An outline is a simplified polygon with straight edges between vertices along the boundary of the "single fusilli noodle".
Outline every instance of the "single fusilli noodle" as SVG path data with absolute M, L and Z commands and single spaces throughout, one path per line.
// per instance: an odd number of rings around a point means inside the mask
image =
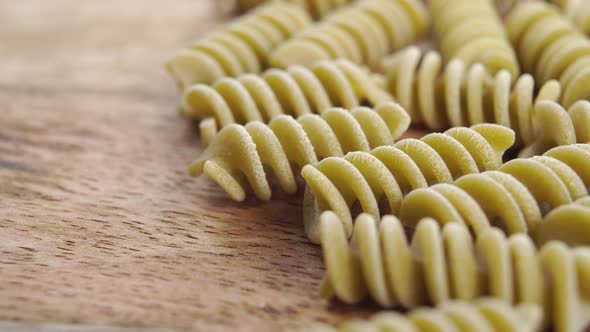
M 273 2 L 255 9 L 248 14 L 229 23 L 217 31 L 211 33 L 200 39 L 188 48 L 179 50 L 167 63 L 166 67 L 171 76 L 177 81 L 181 91 L 193 84 L 198 83 L 210 84 L 222 77 L 230 76 L 234 77 L 247 73 L 259 73 L 267 67 L 269 54 L 278 44 L 289 38 L 296 32 L 311 24 L 308 14 L 299 6 L 283 2 Z
M 542 84 L 552 79 L 558 79 L 562 85 L 563 91 L 561 102 L 567 109 L 576 102 L 590 98 L 590 39 L 581 33 L 566 17 L 562 16 L 554 6 L 543 2 L 524 2 L 515 6 L 508 16 L 506 22 L 509 37 L 517 52 L 523 70 L 533 74 L 538 84 Z
M 278 115 L 267 125 L 256 120 L 244 126 L 232 124 L 223 128 L 197 160 L 190 165 L 189 171 L 192 176 L 198 176 L 203 173 L 216 182 L 235 200 L 240 201 L 245 200 L 247 183 L 249 184 L 258 198 L 267 201 L 271 196 L 269 178 L 276 178 L 282 189 L 288 193 L 295 193 L 297 189 L 295 178 L 296 172 L 301 168 L 327 157 L 341 156 L 351 151 L 367 151 L 378 146 L 391 144 L 406 131 L 411 120 L 403 108 L 392 102 L 387 102 L 372 109 L 365 107 L 357 107 L 350 110 L 335 108 L 325 110 L 321 115 L 313 114 L 304 114 L 296 119 L 287 115 Z
M 429 18 L 425 7 L 420 0 L 363 0 L 336 11 L 326 17 L 320 22 L 299 33 L 293 38 L 280 46 L 272 53 L 271 60 L 272 65 L 276 67 L 287 67 L 294 64 L 311 65 L 319 60 L 345 58 L 357 63 L 365 64 L 371 67 L 376 67 L 383 56 L 395 49 L 405 46 L 424 33 L 429 24 Z
M 501 20 L 491 0 L 430 0 L 429 2 L 433 25 L 441 50 L 446 62 L 456 58 L 462 61 L 468 66 L 475 63 L 480 63 L 493 73 L 506 69 L 514 78 L 520 74 L 519 66 L 515 53 L 507 37 Z
M 536 96 L 534 78 L 528 74 L 523 75 L 514 81 L 512 75 L 507 70 L 501 70 L 493 76 L 488 73 L 483 65 L 478 63 L 468 66 L 460 59 L 452 59 L 443 69 L 441 55 L 437 51 L 422 52 L 418 47 L 409 47 L 386 60 L 383 65 L 387 73 L 386 80 L 386 88 L 411 115 L 414 123 L 422 124 L 431 129 L 438 130 L 459 126 L 472 125 L 486 122 L 499 124 L 514 129 L 517 135 L 519 145 L 528 145 L 533 143 L 536 137 L 533 125 L 534 103 L 540 100 L 558 100 L 560 95 L 560 84 L 556 81 L 550 81 L 543 85 Z
M 428 218 L 418 222 L 410 244 L 408 242 L 401 222 L 393 216 L 384 216 L 378 227 L 374 218 L 367 214 L 359 215 L 355 224 L 352 245 L 350 245 L 342 224 L 337 215 L 326 211 L 321 218 L 321 236 L 323 253 L 327 272 L 320 291 L 323 297 L 330 298 L 335 297 L 347 303 L 357 303 L 368 297 L 383 307 L 401 306 L 407 308 L 428 304 L 441 304 L 451 299 L 470 300 L 486 295 L 514 304 L 536 304 L 544 308 L 546 322 L 557 332 L 579 332 L 590 320 L 590 250 L 586 247 L 573 249 L 558 241 L 549 242 L 537 251 L 531 238 L 524 234 L 513 234 L 508 239 L 500 229 L 486 228 L 474 242 L 468 228 L 458 223 L 448 223 L 441 230 L 438 221 Z
M 464 332 L 536 332 L 540 331 L 543 315 L 541 308 L 537 305 L 529 304 L 522 304 L 514 306 L 502 300 L 491 298 L 483 298 L 470 302 L 456 300 L 444 303 L 435 308 L 418 308 L 404 315 L 396 312 L 382 312 L 373 316 L 368 320 L 352 320 L 344 323 L 337 329 L 321 326 L 311 331 L 317 332 L 395 332 L 417 332 L 421 331 Z
M 450 183 L 463 175 L 498 169 L 502 164 L 502 155 L 514 143 L 514 132 L 509 128 L 492 124 L 480 124 L 470 128 L 459 127 L 448 130 L 444 133 L 435 133 L 427 135 L 420 139 L 404 139 L 391 146 L 381 146 L 369 152 L 352 152 L 342 158 L 334 157 L 326 158 L 316 164 L 311 164 L 303 168 L 301 173 L 307 184 L 304 200 L 304 223 L 307 235 L 313 243 L 319 243 L 318 214 L 323 211 L 334 210 L 342 220 L 348 235 L 352 233 L 352 209 L 358 203 L 361 210 L 377 217 L 383 213 L 398 213 L 404 194 L 414 190 L 438 183 Z
M 355 0 L 283 0 L 285 1 L 296 4 L 301 6 L 316 19 L 319 19 L 325 16 L 332 11 L 336 9 L 346 5 L 354 1 Z M 236 6 L 239 11 L 246 11 L 259 5 L 271 1 L 269 0 L 236 0 Z
M 346 60 L 320 62 L 309 69 L 302 66 L 292 66 L 285 70 L 279 69 L 270 69 L 261 75 L 248 74 L 237 78 L 222 78 L 212 85 L 196 84 L 185 90 L 183 97 L 183 114 L 190 118 L 205 119 L 200 123 L 202 139 L 207 142 L 216 134 L 218 129 L 233 123 L 244 124 L 251 121 L 259 121 L 268 122 L 278 115 L 285 114 L 296 116 L 313 113 L 321 113 L 332 107 L 343 107 L 349 109 L 362 105 L 369 105 L 373 106 L 391 99 L 390 95 L 377 86 L 376 80 L 364 69 Z
M 567 111 L 560 105 L 552 101 L 539 101 L 534 107 L 533 123 L 534 133 L 534 141 L 519 153 L 524 157 L 541 154 L 556 146 L 569 145 L 577 143 L 590 143 L 590 102 L 586 100 L 582 100 L 573 104 Z

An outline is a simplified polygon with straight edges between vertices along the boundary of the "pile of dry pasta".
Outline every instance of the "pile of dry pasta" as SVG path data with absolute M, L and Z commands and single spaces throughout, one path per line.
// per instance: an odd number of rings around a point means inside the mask
M 350 321 L 338 327 L 338 331 L 538 331 L 579 332 L 590 322 L 590 0 L 521 1 L 479 0 L 235 0 L 240 16 L 175 53 L 165 66 L 181 90 L 180 111 L 186 118 L 199 121 L 202 143 L 207 147 L 188 168 L 192 176 L 206 175 L 238 202 L 253 194 L 260 200 L 271 200 L 273 190 L 303 194 L 303 226 L 310 241 L 321 245 L 327 273 L 319 289 L 321 296 L 354 305 L 369 300 L 386 310 L 366 321 Z M 432 132 L 419 139 L 402 137 L 411 126 Z M 332 326 L 314 326 L 316 331 L 334 331 Z

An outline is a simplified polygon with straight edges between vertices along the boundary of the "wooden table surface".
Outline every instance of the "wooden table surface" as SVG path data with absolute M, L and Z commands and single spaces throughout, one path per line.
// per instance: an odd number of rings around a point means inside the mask
M 288 197 L 277 193 L 273 202 L 262 203 L 252 199 L 236 204 L 206 178 L 192 179 L 187 174 L 187 166 L 200 152 L 196 127 L 180 119 L 176 114 L 177 90 L 163 69 L 163 62 L 177 49 L 220 23 L 219 12 L 207 0 L 50 0 L 0 0 L 0 215 L 0 321 L 34 324 L 76 324 L 106 326 L 187 329 L 206 331 L 226 330 L 263 331 L 303 328 L 317 322 L 333 322 L 376 310 L 370 307 L 349 307 L 320 300 L 317 290 L 324 271 L 319 248 L 307 242 L 301 225 L 301 195 Z

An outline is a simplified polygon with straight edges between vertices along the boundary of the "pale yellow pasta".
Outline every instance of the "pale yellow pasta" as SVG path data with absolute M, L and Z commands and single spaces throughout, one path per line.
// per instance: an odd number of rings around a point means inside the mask
M 301 6 L 315 18 L 319 19 L 325 16 L 332 11 L 336 9 L 346 5 L 354 1 L 355 0 L 283 0 L 292 3 L 297 4 Z M 236 6 L 239 11 L 246 11 L 254 7 L 272 0 L 236 0 Z
M 501 227 L 511 234 L 521 232 L 534 233 L 542 220 L 542 216 L 560 206 L 569 204 L 578 199 L 587 197 L 590 184 L 588 173 L 590 169 L 589 159 L 590 145 L 568 146 L 569 158 L 555 158 L 551 155 L 559 156 L 559 151 L 551 151 L 547 155 L 528 158 L 515 159 L 504 164 L 495 171 L 467 175 L 460 178 L 453 185 L 439 184 L 426 188 L 422 188 L 412 191 L 404 198 L 398 215 L 407 227 L 411 227 L 424 217 L 431 217 L 443 224 L 451 222 L 458 222 L 469 226 L 477 235 L 493 224 Z
M 474 241 L 468 228 L 456 222 L 447 224 L 441 229 L 438 221 L 428 218 L 418 222 L 410 244 L 407 239 L 401 222 L 395 216 L 385 216 L 377 227 L 375 219 L 367 214 L 361 214 L 356 220 L 352 242 L 350 246 L 342 224 L 337 215 L 326 211 L 321 217 L 321 240 L 326 270 L 326 276 L 321 286 L 320 293 L 324 298 L 337 298 L 347 303 L 357 303 L 369 297 L 382 307 L 398 306 L 410 308 L 428 304 L 443 304 L 452 299 L 469 300 L 490 296 L 514 304 L 534 304 L 544 308 L 546 325 L 551 326 L 555 332 L 577 332 L 590 321 L 590 277 L 590 248 L 571 249 L 561 242 L 555 241 L 547 243 L 537 251 L 531 238 L 524 234 L 514 234 L 507 238 L 498 228 L 486 228 Z
M 584 197 L 571 204 L 560 207 L 550 212 L 539 225 L 535 234 L 537 243 L 543 244 L 552 240 L 558 240 L 566 243 L 572 246 L 590 246 L 590 197 Z
M 508 71 L 513 77 L 517 77 L 520 72 L 519 65 L 514 51 L 508 39 L 500 18 L 491 0 L 430 0 L 429 5 L 432 16 L 433 25 L 441 51 L 447 63 L 454 59 L 460 60 L 468 66 L 475 63 L 482 63 L 485 68 L 493 73 L 503 70 Z
M 287 67 L 294 64 L 311 65 L 320 60 L 343 58 L 375 68 L 378 64 L 381 58 L 392 51 L 408 44 L 424 33 L 429 24 L 429 18 L 425 7 L 420 0 L 364 0 L 333 12 L 322 20 L 299 33 L 292 39 L 284 43 L 271 54 L 271 64 L 276 67 Z
M 575 103 L 566 111 L 560 104 L 550 101 L 540 101 L 534 106 L 533 125 L 535 133 L 533 142 L 520 152 L 520 156 L 524 156 L 539 155 L 552 148 L 558 146 L 579 143 L 590 143 L 590 103 L 586 100 L 582 100 Z
M 210 120 L 201 122 L 200 127 L 205 141 L 209 141 L 219 129 L 233 123 L 244 124 L 251 121 L 261 121 L 267 123 L 278 115 L 285 114 L 296 116 L 314 113 L 321 113 L 332 107 L 354 108 L 362 104 L 372 106 L 392 99 L 390 95 L 380 88 L 371 74 L 364 69 L 346 60 L 320 62 L 311 68 L 292 66 L 285 70 L 271 69 L 260 75 L 249 74 L 234 78 L 222 78 L 212 85 L 196 84 L 185 90 L 182 99 L 182 111 L 185 116 L 192 118 Z
M 390 311 L 385 311 L 377 314 L 366 320 L 353 320 L 345 322 L 336 329 L 327 326 L 311 330 L 317 332 L 419 332 L 423 331 L 452 332 L 539 332 L 544 314 L 538 305 L 528 304 L 512 305 L 504 301 L 492 298 L 482 298 L 471 302 L 455 300 L 444 303 L 435 308 L 418 308 L 406 314 Z
M 198 83 L 211 84 L 220 78 L 229 76 L 233 77 L 248 73 L 259 73 L 267 67 L 269 54 L 277 45 L 310 24 L 310 19 L 307 13 L 299 6 L 283 2 L 273 2 L 255 9 L 248 14 L 229 23 L 220 29 L 209 34 L 200 39 L 188 48 L 178 50 L 166 64 L 166 68 L 170 75 L 176 80 L 181 91 L 193 84 Z
M 304 166 L 301 173 L 307 184 L 304 200 L 304 224 L 308 238 L 314 243 L 319 243 L 318 215 L 323 211 L 334 210 L 342 220 L 348 235 L 352 232 L 352 210 L 357 204 L 361 210 L 377 217 L 383 213 L 398 213 L 403 195 L 417 188 L 423 188 L 436 183 L 451 183 L 461 176 L 499 168 L 502 164 L 502 155 L 514 143 L 514 132 L 508 128 L 492 124 L 480 124 L 470 128 L 460 127 L 454 128 L 442 133 L 435 133 L 427 135 L 421 139 L 404 139 L 391 146 L 382 146 L 367 152 L 351 152 L 342 158 L 334 157 L 326 158 L 318 163 Z
M 554 6 L 541 2 L 524 2 L 518 4 L 508 15 L 506 22 L 509 37 L 516 50 L 524 71 L 532 73 L 539 84 L 544 83 L 552 79 L 558 79 L 562 85 L 563 91 L 561 102 L 567 109 L 577 101 L 590 99 L 590 39 L 581 33 L 566 17 L 562 16 Z
M 590 3 L 586 0 L 550 0 L 554 3 L 561 7 L 566 16 L 571 19 L 574 24 L 585 34 L 590 36 Z
M 517 133 L 518 145 L 530 145 L 536 140 L 533 126 L 534 102 L 541 100 L 558 100 L 560 95 L 560 84 L 556 81 L 550 81 L 543 85 L 539 92 L 535 95 L 535 82 L 531 75 L 525 74 L 514 81 L 512 76 L 507 70 L 501 70 L 492 77 L 482 64 L 477 63 L 470 66 L 458 59 L 453 59 L 443 68 L 441 55 L 436 51 L 422 52 L 418 47 L 409 47 L 385 60 L 383 66 L 386 73 L 386 89 L 409 111 L 414 123 L 422 124 L 431 129 L 438 130 L 458 126 L 471 125 L 488 122 L 510 127 Z
M 251 187 L 257 197 L 262 200 L 268 200 L 271 196 L 269 177 L 274 177 L 285 192 L 292 194 L 297 190 L 295 175 L 300 168 L 327 157 L 340 156 L 351 151 L 367 151 L 378 146 L 393 144 L 395 139 L 402 135 L 409 126 L 410 120 L 404 109 L 392 102 L 387 102 L 372 109 L 365 107 L 356 107 L 349 111 L 341 108 L 332 108 L 324 111 L 322 115 L 306 114 L 295 119 L 287 115 L 278 115 L 268 125 L 257 121 L 251 122 L 244 126 L 232 124 L 222 129 L 203 153 L 189 166 L 189 171 L 192 176 L 206 175 L 220 185 L 234 200 L 241 201 L 245 199 L 247 184 Z

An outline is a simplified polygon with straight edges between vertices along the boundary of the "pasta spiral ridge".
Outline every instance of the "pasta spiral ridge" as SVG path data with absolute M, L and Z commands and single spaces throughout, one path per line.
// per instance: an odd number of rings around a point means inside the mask
M 418 308 L 404 315 L 396 312 L 385 311 L 374 315 L 368 320 L 353 320 L 345 322 L 336 330 L 330 327 L 318 327 L 312 331 L 316 332 L 365 332 L 398 331 L 412 332 L 425 331 L 451 331 L 474 332 L 539 332 L 544 314 L 539 306 L 530 304 L 522 304 L 515 306 L 500 300 L 492 298 L 482 298 L 471 302 L 457 300 L 442 304 L 436 308 Z
M 305 114 L 296 119 L 287 115 L 278 115 L 267 125 L 257 121 L 251 122 L 244 126 L 232 124 L 222 129 L 203 153 L 189 166 L 189 173 L 193 176 L 198 176 L 203 173 L 216 182 L 236 201 L 245 200 L 247 183 L 251 186 L 256 196 L 262 200 L 268 200 L 272 196 L 269 181 L 270 176 L 277 179 L 280 186 L 287 193 L 295 193 L 297 189 L 294 172 L 305 165 L 314 164 L 323 158 L 342 155 L 351 151 L 368 151 L 377 146 L 391 144 L 409 128 L 410 119 L 404 109 L 392 102 L 387 102 L 372 109 L 365 107 L 356 107 L 349 111 L 341 108 L 333 108 L 323 112 L 321 116 L 316 114 Z
M 308 238 L 314 243 L 319 243 L 319 213 L 326 210 L 335 211 L 342 220 L 348 235 L 352 232 L 352 211 L 357 202 L 362 211 L 378 217 L 382 211 L 396 214 L 400 208 L 403 197 L 407 192 L 438 183 L 451 183 L 461 176 L 499 168 L 502 164 L 502 155 L 514 143 L 514 132 L 508 128 L 492 124 L 480 124 L 470 128 L 462 127 L 453 128 L 443 133 L 432 133 L 420 139 L 404 139 L 391 146 L 381 146 L 369 152 L 351 152 L 342 158 L 332 157 L 326 158 L 315 165 L 311 164 L 303 167 L 301 174 L 307 183 L 304 199 L 304 225 Z
M 487 122 L 499 124 L 513 129 L 517 134 L 518 142 L 528 145 L 534 143 L 535 135 L 533 124 L 534 104 L 540 100 L 558 100 L 560 93 L 560 84 L 555 81 L 548 81 L 535 97 L 535 81 L 529 73 L 522 75 L 513 83 L 513 76 L 507 71 L 501 70 L 492 77 L 481 63 L 469 65 L 459 59 L 453 59 L 442 69 L 442 57 L 437 51 L 422 52 L 418 47 L 409 47 L 384 61 L 383 66 L 387 73 L 386 80 L 387 90 L 409 111 L 414 123 L 423 124 L 430 129 L 439 130 L 451 127 L 470 125 Z
M 521 232 L 535 234 L 539 225 L 543 223 L 542 216 L 556 208 L 588 196 L 590 161 L 590 145 L 581 144 L 550 150 L 546 155 L 512 160 L 504 164 L 495 171 L 489 171 L 478 174 L 472 174 L 461 177 L 453 185 L 439 184 L 426 188 L 421 188 L 413 191 L 404 198 L 398 215 L 405 225 L 411 227 L 425 217 L 431 217 L 444 224 L 451 222 L 460 222 L 470 227 L 478 235 L 493 224 L 500 226 L 510 234 Z
M 218 127 L 222 128 L 233 123 L 244 124 L 251 121 L 259 121 L 268 122 L 277 116 L 283 114 L 298 116 L 313 113 L 321 113 L 333 107 L 341 107 L 349 109 L 365 104 L 373 106 L 392 99 L 390 95 L 377 86 L 376 82 L 366 70 L 346 60 L 319 62 L 311 68 L 292 66 L 285 70 L 271 69 L 260 75 L 249 74 L 236 78 L 222 78 L 213 85 L 197 84 L 185 90 L 183 97 L 183 114 L 191 118 L 204 119 L 200 124 L 202 137 L 207 141 L 217 133 Z
M 507 17 L 506 24 L 509 37 L 516 50 L 523 69 L 527 72 L 533 73 L 538 83 L 542 84 L 552 79 L 558 79 L 562 85 L 563 91 L 561 102 L 567 109 L 578 100 L 588 100 L 590 96 L 590 40 L 577 29 L 573 25 L 568 19 L 562 16 L 554 6 L 541 2 L 526 2 L 517 4 Z
M 536 232 L 536 243 L 543 244 L 552 240 L 559 240 L 571 246 L 590 246 L 590 197 L 585 197 L 573 203 L 559 207 L 550 212 L 539 225 Z
M 429 24 L 429 17 L 425 6 L 418 0 L 364 0 L 336 11 L 326 17 L 320 22 L 304 30 L 288 41 L 279 46 L 271 55 L 271 62 L 274 67 L 280 67 L 284 68 L 294 64 L 305 65 L 311 65 L 320 60 L 343 58 L 375 68 L 383 56 L 406 45 L 424 33 Z
M 590 3 L 584 0 L 553 0 L 551 1 L 561 7 L 566 16 L 570 19 L 579 30 L 588 36 L 590 36 Z
M 169 73 L 177 82 L 181 91 L 193 84 L 198 83 L 212 84 L 219 78 L 228 76 L 235 77 L 247 73 L 259 73 L 268 66 L 268 58 L 271 51 L 281 42 L 289 38 L 295 33 L 310 24 L 310 19 L 307 13 L 299 6 L 280 1 L 269 3 L 258 8 L 241 18 L 206 36 L 187 48 L 177 51 L 166 64 L 166 68 Z
M 441 229 L 438 222 L 428 218 L 420 221 L 409 244 L 401 222 L 393 216 L 385 216 L 378 226 L 372 216 L 365 214 L 359 216 L 355 224 L 352 246 L 349 244 L 341 222 L 333 212 L 324 212 L 321 223 L 322 246 L 327 272 L 320 289 L 321 295 L 326 298 L 336 297 L 347 303 L 357 303 L 368 296 L 383 307 L 400 306 L 410 308 L 427 304 L 442 304 L 451 299 L 470 300 L 486 295 L 515 304 L 538 304 L 546 312 L 545 323 L 550 325 L 558 332 L 579 331 L 590 319 L 590 298 L 588 290 L 590 279 L 590 248 L 570 248 L 558 241 L 551 241 L 537 251 L 531 238 L 524 234 L 514 234 L 507 238 L 499 229 L 489 228 L 482 232 L 474 242 L 468 229 L 459 223 L 448 223 Z
M 519 153 L 520 156 L 525 157 L 542 154 L 552 148 L 558 146 L 569 145 L 577 143 L 590 143 L 590 102 L 586 100 L 580 100 L 573 104 L 567 111 L 558 103 L 548 100 L 537 102 L 534 108 L 533 125 L 535 133 L 535 140 Z
M 328 1 L 324 0 L 286 0 L 289 2 L 302 6 L 313 18 L 318 19 L 322 18 L 332 11 L 336 9 L 346 5 L 354 0 L 332 0 Z M 236 3 L 238 11 L 246 11 L 252 8 L 261 4 L 270 1 L 268 0 L 237 0 Z
M 507 71 L 514 77 L 518 77 L 520 70 L 516 55 L 508 39 L 501 20 L 491 0 L 429 0 L 432 17 L 433 25 L 444 59 L 448 62 L 452 59 L 458 59 L 464 62 L 468 66 L 475 63 L 482 63 L 486 69 L 493 73 L 503 70 Z

